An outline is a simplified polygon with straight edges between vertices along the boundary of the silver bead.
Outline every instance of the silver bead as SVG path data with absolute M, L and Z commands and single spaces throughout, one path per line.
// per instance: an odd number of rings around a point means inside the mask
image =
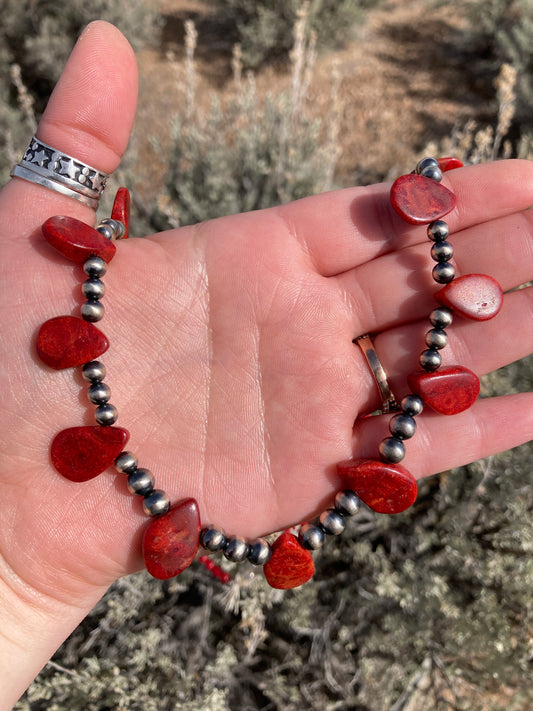
M 414 416 L 418 415 L 422 412 L 423 408 L 423 402 L 421 398 L 417 395 L 413 394 L 408 394 L 402 399 L 400 404 L 403 413 L 410 416 Z
M 323 529 L 315 524 L 309 523 L 305 523 L 301 525 L 298 538 L 302 547 L 311 550 L 317 550 L 323 546 L 325 539 L 325 533 Z
M 389 423 L 389 430 L 393 436 L 401 440 L 409 439 L 416 433 L 416 422 L 412 416 L 400 413 L 392 417 Z
M 320 514 L 319 519 L 320 524 L 326 532 L 327 534 L 334 535 L 339 535 L 345 530 L 345 522 L 341 514 L 336 509 L 327 509 Z
M 445 262 L 436 264 L 432 271 L 433 278 L 437 283 L 444 284 L 450 283 L 455 277 L 455 270 L 453 266 L 449 262 Z
M 100 224 L 109 226 L 113 232 L 114 239 L 121 239 L 125 232 L 125 228 L 122 222 L 115 220 L 111 218 L 103 218 Z
M 443 329 L 448 327 L 452 324 L 453 320 L 453 313 L 451 309 L 443 306 L 435 308 L 430 314 L 429 319 L 432 325 L 437 328 Z
M 100 278 L 106 274 L 107 269 L 107 265 L 105 261 L 101 258 L 96 256 L 90 256 L 85 262 L 83 266 L 84 271 L 89 277 L 96 278 Z
M 423 170 L 430 167 L 439 168 L 439 165 L 437 160 L 431 157 L 425 157 L 420 160 L 417 164 L 415 168 L 415 173 L 422 174 Z
M 104 317 L 105 309 L 101 303 L 97 301 L 88 301 L 81 305 L 81 315 L 83 319 L 87 321 L 92 323 L 100 321 Z
M 105 285 L 100 279 L 96 278 L 89 278 L 83 283 L 82 288 L 82 292 L 86 299 L 91 300 L 98 300 L 102 298 L 105 294 Z
M 422 368 L 427 371 L 434 371 L 438 369 L 441 365 L 442 359 L 438 351 L 429 349 L 422 352 L 419 357 L 419 363 Z
M 453 256 L 454 252 L 453 247 L 451 243 L 447 241 L 441 241 L 432 245 L 431 252 L 431 256 L 434 261 L 439 262 L 446 262 L 450 260 Z
M 112 425 L 117 421 L 118 417 L 118 412 L 115 406 L 109 403 L 105 403 L 97 407 L 95 411 L 95 418 L 98 424 L 104 426 L 108 426 Z
M 441 182 L 442 178 L 442 172 L 437 164 L 437 167 L 433 166 L 428 166 L 423 169 L 419 174 L 423 176 L 433 180 L 437 182 Z
M 335 497 L 335 508 L 344 517 L 355 515 L 358 511 L 360 506 L 360 498 L 351 490 L 340 490 Z
M 425 342 L 428 347 L 433 350 L 439 350 L 443 348 L 447 345 L 448 341 L 448 337 L 446 333 L 443 329 L 434 328 L 425 333 Z
M 129 474 L 127 482 L 127 487 L 130 493 L 141 495 L 146 497 L 148 494 L 152 493 L 155 481 L 153 474 L 147 468 L 137 468 L 136 470 Z
M 210 551 L 215 552 L 223 550 L 227 541 L 225 533 L 223 529 L 218 529 L 212 526 L 208 526 L 203 528 L 200 535 L 200 545 Z
M 170 507 L 170 500 L 167 494 L 163 490 L 155 489 L 149 495 L 144 498 L 143 505 L 144 513 L 150 516 L 158 516 L 167 513 Z
M 230 535 L 227 539 L 224 551 L 224 555 L 229 561 L 237 563 L 237 562 L 241 562 L 247 558 L 249 547 L 247 540 L 243 537 L 234 535 Z
M 122 451 L 115 460 L 114 464 L 119 473 L 130 474 L 136 470 L 137 468 L 138 461 L 136 457 L 132 452 L 128 451 Z
M 405 456 L 405 446 L 402 441 L 394 437 L 389 437 L 382 440 L 379 446 L 379 454 L 384 461 L 394 463 L 400 462 Z
M 427 234 L 430 239 L 435 242 L 440 242 L 444 241 L 448 238 L 449 234 L 449 228 L 448 224 L 444 221 L 440 220 L 436 220 L 428 225 Z
M 109 387 L 105 383 L 101 382 L 94 382 L 88 389 L 88 398 L 93 404 L 100 405 L 107 403 L 111 395 L 111 391 Z
M 263 538 L 256 538 L 249 543 L 248 560 L 254 565 L 265 565 L 270 560 L 272 553 L 272 549 L 268 542 Z
M 91 382 L 98 382 L 102 381 L 105 377 L 106 373 L 106 369 L 103 363 L 95 360 L 87 363 L 83 365 L 82 370 L 82 375 L 85 380 Z
M 105 224 L 101 223 L 96 228 L 96 230 L 106 238 L 111 241 L 113 239 L 114 235 L 114 231 L 109 224 Z

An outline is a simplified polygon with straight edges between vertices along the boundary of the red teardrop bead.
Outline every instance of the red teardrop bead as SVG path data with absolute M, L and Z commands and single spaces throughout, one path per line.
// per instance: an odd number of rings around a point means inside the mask
M 110 262 L 116 252 L 116 248 L 113 243 L 92 227 L 74 218 L 66 216 L 54 216 L 45 221 L 41 228 L 43 236 L 52 246 L 67 258 L 74 262 L 82 264 L 92 255 L 100 256 L 105 262 Z
M 119 221 L 124 225 L 125 229 L 124 239 L 129 237 L 130 213 L 130 194 L 127 188 L 123 187 L 119 188 L 115 197 L 111 214 L 111 218 Z
M 198 506 L 196 500 L 192 498 L 183 500 L 171 508 L 167 513 L 152 520 L 144 532 L 142 545 L 145 564 L 148 571 L 155 578 L 164 580 L 178 575 L 192 563 L 199 547 L 200 521 Z
M 459 168 L 465 166 L 458 158 L 452 157 L 444 157 L 438 159 L 439 169 L 440 167 L 441 172 L 445 172 Z
M 51 457 L 53 465 L 60 474 L 71 481 L 80 482 L 89 480 L 97 476 L 111 466 L 116 458 L 124 448 L 129 438 L 128 430 L 116 427 L 81 426 L 63 430 L 56 435 L 52 442 L 51 449 Z
M 456 201 L 455 195 L 443 185 L 427 177 L 415 174 L 402 175 L 393 183 L 390 194 L 391 203 L 396 212 L 405 220 L 412 224 L 427 224 L 447 214 L 455 207 Z
M 459 413 L 469 408 L 476 400 L 480 391 L 480 383 L 475 373 L 462 366 L 448 366 L 434 372 L 422 372 L 409 375 L 408 382 L 412 391 L 420 396 L 425 404 L 441 414 L 450 415 Z
M 346 483 L 368 507 L 379 513 L 393 514 L 402 512 L 411 506 L 417 498 L 417 486 L 416 481 L 410 472 L 400 465 L 378 461 L 361 459 L 341 461 L 337 466 L 337 470 Z
M 45 364 L 55 369 L 61 369 L 81 365 L 96 358 L 107 350 L 109 346 L 106 336 L 97 328 L 93 324 L 72 316 L 61 316 L 46 321 L 40 328 L 37 339 L 37 351 L 40 358 Z
M 489 320 L 497 315 L 503 305 L 503 292 L 497 281 L 488 275 L 478 274 L 470 274 L 457 278 L 435 293 L 435 299 L 441 304 L 451 308 L 463 317 L 479 321 Z
M 270 559 L 264 566 L 265 577 L 270 586 L 277 589 L 290 589 L 300 586 L 309 580 L 314 572 L 314 564 L 310 552 L 302 547 L 296 537 L 288 531 L 284 531 L 272 545 L 272 554 Z

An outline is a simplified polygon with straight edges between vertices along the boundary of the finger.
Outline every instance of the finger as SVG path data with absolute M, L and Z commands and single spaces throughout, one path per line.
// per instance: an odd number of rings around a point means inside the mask
M 113 25 L 99 21 L 90 24 L 81 35 L 52 94 L 37 130 L 37 137 L 47 144 L 76 158 L 105 173 L 111 173 L 117 168 L 128 141 L 135 112 L 137 95 L 137 72 L 134 54 L 128 42 Z M 71 198 L 18 178 L 13 178 L 0 194 L 0 208 L 3 213 L 3 232 L 9 236 L 27 234 L 38 226 L 48 217 L 55 214 L 68 214 L 94 223 L 94 211 Z
M 399 322 L 405 323 L 425 317 L 435 307 L 434 292 L 443 287 L 434 282 L 431 272 L 435 264 L 430 255 L 431 243 L 426 237 L 424 242 L 399 251 L 389 253 L 333 278 L 343 293 L 343 301 L 350 303 L 353 319 L 354 335 L 370 332 L 379 332 Z M 454 251 L 453 262 L 457 276 L 474 273 L 489 274 L 499 282 L 504 291 L 514 288 L 530 280 L 533 275 L 533 210 L 527 210 L 482 225 L 478 225 L 454 234 L 450 238 Z
M 406 456 L 402 463 L 415 477 L 419 478 L 443 471 L 490 456 L 530 441 L 533 430 L 533 393 L 517 394 L 479 400 L 468 410 L 452 417 L 440 416 L 424 411 L 417 419 L 417 430 L 415 436 L 406 443 Z M 387 426 L 388 418 L 384 416 L 364 419 L 358 422 L 354 431 L 354 446 L 357 456 L 376 458 L 376 452 L 379 442 L 388 432 Z
M 389 198 L 390 186 L 383 184 L 360 188 L 346 189 L 300 200 L 277 208 L 278 212 L 288 231 L 301 245 L 318 271 L 325 276 L 331 276 L 349 270 L 378 256 L 423 241 L 426 229 L 406 224 L 392 209 Z M 442 182 L 457 196 L 457 207 L 445 218 L 453 233 L 471 226 L 526 209 L 533 203 L 533 162 L 514 160 L 466 167 L 446 173 Z
M 474 322 L 456 317 L 451 327 L 447 329 L 448 344 L 441 352 L 443 366 L 462 364 L 481 376 L 526 356 L 533 352 L 533 287 L 506 294 L 501 312 L 492 321 Z M 419 370 L 418 361 L 419 354 L 425 349 L 424 334 L 432 327 L 425 319 L 415 323 L 387 330 L 373 338 L 373 345 L 388 376 L 389 383 L 398 400 L 407 393 L 406 375 Z M 367 399 L 361 412 L 369 412 L 377 409 L 381 403 L 371 372 L 359 349 L 354 344 L 354 357 L 358 364 L 360 382 L 366 382 Z

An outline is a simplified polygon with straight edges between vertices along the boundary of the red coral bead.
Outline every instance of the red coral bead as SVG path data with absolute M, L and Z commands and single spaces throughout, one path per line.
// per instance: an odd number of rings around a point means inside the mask
M 116 427 L 82 426 L 63 430 L 56 435 L 52 442 L 51 449 L 51 457 L 53 465 L 61 475 L 72 481 L 81 482 L 89 480 L 97 476 L 111 466 L 126 444 L 129 438 L 128 430 Z
M 400 465 L 378 461 L 362 459 L 341 461 L 337 466 L 337 470 L 346 483 L 368 507 L 379 513 L 393 514 L 402 512 L 411 506 L 417 498 L 417 486 L 416 481 L 410 472 Z
M 82 265 L 91 255 L 99 256 L 106 262 L 110 262 L 116 252 L 116 248 L 113 243 L 92 227 L 74 218 L 66 216 L 54 216 L 45 221 L 41 228 L 43 236 L 52 246 L 67 258 Z
M 458 158 L 452 157 L 444 157 L 438 159 L 439 169 L 440 167 L 441 172 L 445 172 L 459 168 L 465 166 Z
M 454 194 L 444 186 L 432 179 L 416 174 L 401 175 L 393 184 L 390 193 L 391 203 L 396 212 L 405 220 L 412 224 L 427 224 L 449 213 L 456 206 L 456 199 Z
M 497 315 L 503 305 L 503 292 L 497 281 L 488 275 L 480 274 L 469 274 L 456 279 L 435 293 L 435 299 L 441 304 L 449 307 L 465 318 L 480 321 L 489 320 Z
M 178 575 L 192 563 L 199 547 L 200 521 L 198 506 L 196 500 L 192 498 L 188 498 L 175 505 L 165 514 L 152 520 L 145 531 L 142 544 L 145 563 L 147 570 L 153 577 L 164 580 Z
M 441 414 L 450 415 L 459 413 L 469 408 L 476 400 L 480 391 L 480 383 L 475 373 L 462 366 L 448 366 L 434 372 L 422 372 L 409 375 L 408 382 L 412 391 L 420 396 L 425 404 Z
M 111 218 L 119 221 L 124 225 L 125 231 L 123 238 L 124 239 L 129 237 L 130 214 L 130 194 L 127 188 L 122 187 L 118 189 L 115 197 L 111 214 Z
M 302 547 L 296 537 L 288 531 L 284 531 L 272 545 L 272 554 L 270 559 L 264 566 L 265 577 L 270 586 L 277 589 L 289 589 L 297 587 L 308 581 L 314 573 L 314 564 L 310 552 Z
M 95 359 L 110 347 L 106 336 L 94 325 L 79 318 L 71 316 L 61 316 L 46 321 L 40 328 L 37 338 L 37 352 L 41 360 L 47 365 L 55 369 L 62 369 L 81 365 Z

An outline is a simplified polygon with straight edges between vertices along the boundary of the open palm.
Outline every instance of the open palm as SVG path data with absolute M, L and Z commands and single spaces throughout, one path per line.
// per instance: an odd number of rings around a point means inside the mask
M 190 496 L 198 499 L 202 520 L 246 536 L 260 535 L 302 521 L 328 505 L 339 486 L 334 463 L 354 455 L 375 457 L 379 440 L 387 434 L 387 418 L 357 419 L 380 404 L 370 372 L 352 338 L 370 331 L 397 397 L 407 393 L 406 376 L 415 369 L 435 291 L 425 229 L 408 227 L 390 210 L 386 185 L 329 193 L 270 210 L 229 217 L 120 244 L 106 276 L 106 316 L 101 325 L 112 346 L 102 358 L 121 426 L 131 431 L 129 446 L 174 501 Z M 88 608 L 116 577 L 140 568 L 140 537 L 146 521 L 138 499 L 127 493 L 125 477 L 109 472 L 81 485 L 64 480 L 49 465 L 50 439 L 62 428 L 93 422 L 85 385 L 74 371 L 51 371 L 38 361 L 33 343 L 38 326 L 53 316 L 78 312 L 81 271 L 56 254 L 39 236 L 39 225 L 52 214 L 69 214 L 94 224 L 91 210 L 41 188 L 14 179 L 0 195 L 4 334 L 2 348 L 4 418 L 1 449 L 0 548 L 3 575 L 15 590 Z M 106 171 L 114 170 L 127 141 L 135 103 L 135 67 L 129 48 L 114 28 L 100 22 L 91 26 L 76 48 L 39 129 L 41 139 Z M 458 273 L 490 273 L 508 290 L 532 278 L 532 233 L 533 167 L 525 162 L 506 162 L 450 172 L 445 178 L 458 197 L 458 207 L 448 218 L 453 235 Z M 418 419 L 418 434 L 409 444 L 405 465 L 419 478 L 519 444 L 530 438 L 533 416 L 531 393 L 477 402 L 471 410 L 451 418 L 425 413 Z M 502 313 L 490 323 L 455 322 L 443 362 L 460 363 L 482 374 L 532 352 L 531 289 L 507 294 Z

